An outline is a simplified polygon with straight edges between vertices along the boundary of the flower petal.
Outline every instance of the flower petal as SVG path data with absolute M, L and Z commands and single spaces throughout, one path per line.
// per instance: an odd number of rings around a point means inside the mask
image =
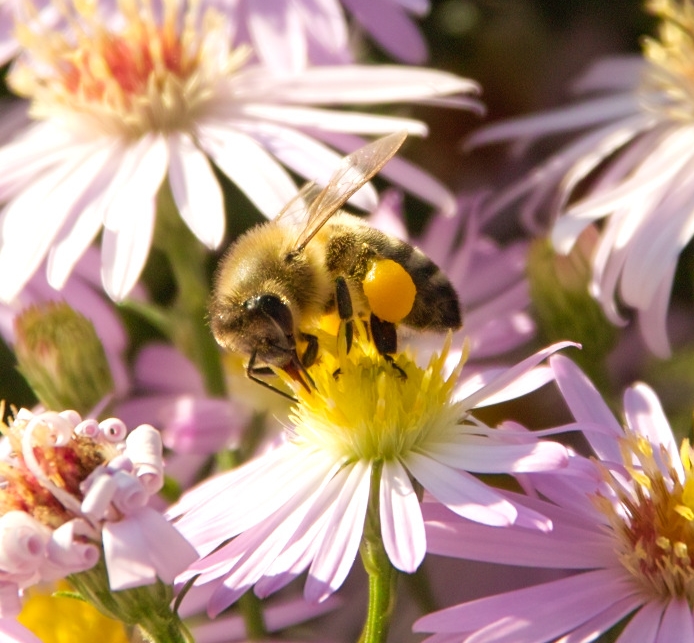
M 288 201 L 297 194 L 296 186 L 282 166 L 252 138 L 242 133 L 223 126 L 208 123 L 199 125 L 200 145 L 208 153 L 220 170 L 226 174 L 266 217 L 271 218 L 277 215 Z
M 407 573 L 413 573 L 420 566 L 426 551 L 426 537 L 419 502 L 405 470 L 397 460 L 385 460 L 381 474 L 380 497 L 380 515 L 382 536 L 385 549 L 392 564 L 398 569 Z
M 347 479 L 343 481 L 334 506 L 333 514 L 327 521 L 320 539 L 320 545 L 309 571 L 304 591 L 305 600 L 319 602 L 325 600 L 342 585 L 354 562 L 362 536 L 364 521 L 368 504 L 371 475 L 371 464 L 359 460 L 353 466 Z
M 225 225 L 224 203 L 220 186 L 213 173 L 206 156 L 200 151 L 187 134 L 175 133 L 168 136 L 170 158 L 169 173 L 169 184 L 175 201 L 181 216 L 198 239 L 211 249 L 217 248 L 223 240 Z
M 459 515 L 474 521 L 496 526 L 505 526 L 513 523 L 517 515 L 517 510 L 497 492 L 464 472 L 452 469 L 425 456 L 412 452 L 407 455 L 403 463 L 422 486 L 447 507 Z

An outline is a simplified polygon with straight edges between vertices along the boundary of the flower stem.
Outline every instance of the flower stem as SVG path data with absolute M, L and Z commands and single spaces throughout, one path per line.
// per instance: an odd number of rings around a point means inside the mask
M 194 362 L 203 376 L 208 394 L 215 396 L 225 396 L 226 390 L 219 350 L 205 322 L 210 285 L 207 267 L 208 252 L 187 227 L 179 215 L 168 188 L 163 186 L 158 198 L 157 221 L 155 244 L 168 257 L 177 289 L 177 294 L 171 310 L 166 315 L 168 323 L 163 328 L 178 349 Z
M 396 597 L 396 589 L 398 572 L 391 564 L 384 547 L 381 535 L 379 507 L 379 492 L 382 463 L 375 463 L 372 470 L 369 504 L 360 551 L 364 567 L 369 577 L 369 599 L 366 619 L 359 643 L 384 643 L 387 637 Z
M 102 558 L 92 569 L 68 576 L 68 581 L 80 596 L 108 617 L 118 620 L 127 625 L 136 627 L 148 643 L 195 643 L 192 635 L 176 613 L 172 611 L 170 606 L 173 598 L 173 589 L 158 580 L 154 584 L 118 591 L 110 590 L 105 565 Z

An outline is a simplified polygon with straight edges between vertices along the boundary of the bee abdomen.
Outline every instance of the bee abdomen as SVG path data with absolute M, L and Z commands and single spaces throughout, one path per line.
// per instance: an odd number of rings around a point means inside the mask
M 444 331 L 449 329 L 456 330 L 462 326 L 462 319 L 458 295 L 448 278 L 439 267 L 418 249 L 409 247 L 411 251 L 402 264 L 414 281 L 416 288 L 416 296 L 412 310 L 401 322 L 406 325 L 421 330 Z

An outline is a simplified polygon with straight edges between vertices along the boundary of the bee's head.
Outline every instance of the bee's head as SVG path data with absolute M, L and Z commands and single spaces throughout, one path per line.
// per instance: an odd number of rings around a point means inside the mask
M 294 321 L 289 305 L 278 295 L 267 293 L 251 296 L 241 303 L 221 300 L 213 303 L 210 308 L 210 326 L 217 342 L 228 350 L 242 352 L 249 355 L 254 353 L 259 361 L 266 364 L 283 367 L 296 357 L 296 347 L 294 335 Z

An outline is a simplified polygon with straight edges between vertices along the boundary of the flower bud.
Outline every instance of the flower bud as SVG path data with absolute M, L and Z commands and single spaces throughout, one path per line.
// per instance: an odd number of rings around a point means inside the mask
M 16 318 L 16 353 L 20 371 L 27 381 L 43 406 L 49 409 L 74 409 L 82 415 L 87 415 L 113 391 L 113 381 L 104 350 L 91 322 L 64 303 L 52 302 L 29 308 Z

